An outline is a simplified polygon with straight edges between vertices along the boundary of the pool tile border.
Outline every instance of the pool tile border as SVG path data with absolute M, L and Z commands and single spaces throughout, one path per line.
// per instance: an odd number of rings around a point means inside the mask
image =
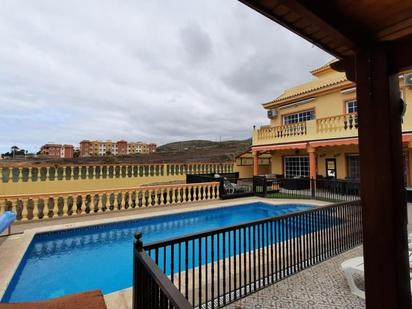
M 62 230 L 67 230 L 113 223 L 117 223 L 150 217 L 154 217 L 171 214 L 169 210 L 173 210 L 173 214 L 177 214 L 181 213 L 233 206 L 257 202 L 262 202 L 273 205 L 292 204 L 308 204 L 316 206 L 324 206 L 332 203 L 308 199 L 270 199 L 255 197 L 247 198 L 220 201 L 216 200 L 209 203 L 202 203 L 194 204 L 188 207 L 182 208 L 178 208 L 179 206 L 162 207 L 157 211 L 132 214 L 126 216 L 107 218 L 97 218 L 93 220 L 34 228 L 26 230 L 21 234 L 9 236 L 0 246 L 0 260 L 1 264 L 0 271 L 0 300 L 1 300 L 19 265 L 24 255 L 34 236 L 39 233 L 44 233 Z M 85 217 L 79 217 L 80 220 Z

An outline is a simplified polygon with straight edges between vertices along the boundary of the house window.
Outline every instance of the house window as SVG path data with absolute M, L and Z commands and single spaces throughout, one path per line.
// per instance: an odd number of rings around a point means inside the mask
M 284 157 L 284 170 L 285 178 L 305 177 L 309 177 L 309 160 L 308 156 L 286 156 L 288 157 Z
M 315 114 L 314 110 L 310 110 L 308 111 L 300 112 L 283 116 L 283 122 L 285 125 L 290 124 L 306 121 L 311 120 L 315 118 Z
M 359 156 L 358 154 L 354 155 L 356 154 L 352 155 L 347 155 L 347 160 L 348 174 L 348 178 L 351 179 L 360 179 L 360 163 Z
M 357 101 L 355 100 L 350 100 L 352 101 L 347 101 L 346 104 L 346 113 L 357 113 Z

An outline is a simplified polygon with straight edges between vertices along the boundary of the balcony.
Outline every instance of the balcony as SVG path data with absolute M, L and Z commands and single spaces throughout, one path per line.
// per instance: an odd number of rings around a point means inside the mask
M 264 126 L 253 132 L 253 145 L 255 146 L 259 145 L 276 144 L 307 141 L 352 137 L 357 137 L 358 133 L 358 119 L 356 113 L 352 113 L 348 114 L 345 114 L 311 120 L 309 121 L 301 122 L 279 126 Z

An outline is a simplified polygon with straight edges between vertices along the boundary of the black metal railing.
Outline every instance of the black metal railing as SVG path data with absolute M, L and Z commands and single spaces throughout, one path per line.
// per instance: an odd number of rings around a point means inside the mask
M 193 307 L 212 308 L 219 308 L 259 290 L 282 279 L 358 245 L 362 242 L 362 230 L 360 201 L 351 201 L 308 210 L 209 231 L 145 245 L 144 249 L 163 273 L 169 277 L 171 282 L 177 288 Z M 135 298 L 144 297 L 144 291 L 136 291 Z
M 360 185 L 359 181 L 346 179 L 322 178 L 311 179 L 307 177 L 303 178 L 287 178 L 271 176 L 255 176 L 252 178 L 239 178 L 239 173 L 230 173 L 222 175 L 203 174 L 199 175 L 187 175 L 187 183 L 215 181 L 220 181 L 219 191 L 219 195 L 221 199 L 235 198 L 254 195 L 263 197 L 278 198 L 289 198 L 316 199 L 336 202 L 357 200 L 360 196 Z
M 188 309 L 192 307 L 166 275 L 159 268 L 150 257 L 143 249 L 143 244 L 141 240 L 142 233 L 135 234 L 134 253 L 133 289 L 133 309 L 150 309 L 165 308 Z
M 305 198 L 315 199 L 338 202 L 341 201 L 350 201 L 360 199 L 360 182 L 353 180 L 319 178 L 315 179 L 303 178 L 279 178 L 264 176 L 254 176 L 254 190 L 256 195 L 274 198 Z
M 188 174 L 186 177 L 186 182 L 189 183 L 207 182 L 216 181 L 220 182 L 219 189 L 219 195 L 221 199 L 226 199 L 242 197 L 251 196 L 255 195 L 254 188 L 254 182 L 253 178 L 240 178 L 238 172 L 234 173 L 210 174 L 200 174 L 194 175 Z

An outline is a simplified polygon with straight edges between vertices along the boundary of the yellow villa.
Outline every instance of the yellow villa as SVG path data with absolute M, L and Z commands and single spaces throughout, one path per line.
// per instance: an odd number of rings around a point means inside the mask
M 254 175 L 270 174 L 288 178 L 301 177 L 328 177 L 342 179 L 358 179 L 360 175 L 358 147 L 358 126 L 356 92 L 355 84 L 347 79 L 344 73 L 334 71 L 329 63 L 310 72 L 315 78 L 311 81 L 286 90 L 278 98 L 263 104 L 271 124 L 253 129 L 252 150 L 237 157 L 235 169 L 240 172 L 240 177 L 250 177 Z M 401 94 L 400 112 L 404 113 L 402 130 L 403 136 L 405 171 L 405 183 L 411 186 L 412 178 L 412 112 L 405 107 L 412 101 L 412 74 L 405 73 L 399 78 Z

